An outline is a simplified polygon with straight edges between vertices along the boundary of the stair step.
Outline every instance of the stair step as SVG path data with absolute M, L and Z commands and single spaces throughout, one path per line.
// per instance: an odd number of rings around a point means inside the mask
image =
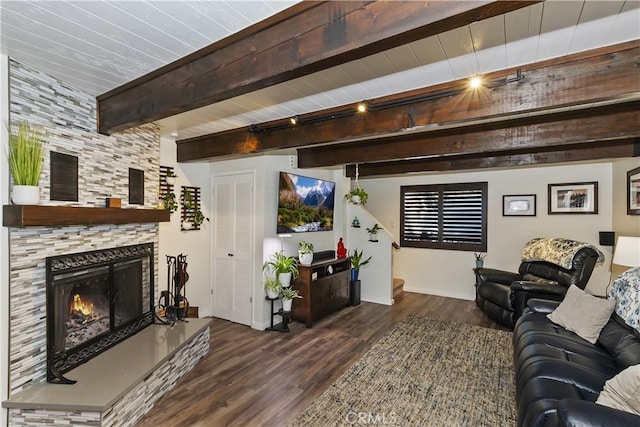
M 403 292 L 403 287 L 405 282 L 403 279 L 395 278 L 393 280 L 393 297 L 395 297 Z

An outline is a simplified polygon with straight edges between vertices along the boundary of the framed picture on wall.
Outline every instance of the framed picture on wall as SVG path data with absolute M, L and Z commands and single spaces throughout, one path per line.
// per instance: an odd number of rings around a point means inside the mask
M 627 171 L 627 215 L 640 215 L 640 167 Z
M 548 214 L 598 214 L 598 182 L 585 182 L 581 183 L 548 184 Z
M 503 216 L 536 216 L 536 197 L 535 193 L 530 195 L 503 195 Z

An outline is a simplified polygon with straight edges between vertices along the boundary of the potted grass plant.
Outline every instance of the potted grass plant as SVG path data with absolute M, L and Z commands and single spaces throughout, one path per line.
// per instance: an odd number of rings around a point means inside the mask
M 269 299 L 274 299 L 278 298 L 280 293 L 282 289 L 281 283 L 276 279 L 266 279 L 264 284 L 264 288 L 266 292 Z
M 40 195 L 39 182 L 44 160 L 44 132 L 42 127 L 29 125 L 26 121 L 20 121 L 16 122 L 11 122 L 9 132 L 9 158 L 10 168 L 14 183 L 12 191 L 12 202 L 19 205 L 31 205 L 38 204 L 40 200 Z

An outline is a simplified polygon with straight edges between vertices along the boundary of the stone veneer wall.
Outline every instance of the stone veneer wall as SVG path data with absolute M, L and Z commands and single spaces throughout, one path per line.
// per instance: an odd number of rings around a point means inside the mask
M 110 136 L 99 135 L 96 131 L 96 102 L 93 96 L 68 86 L 45 74 L 10 59 L 9 70 L 10 120 L 23 120 L 43 125 L 47 134 L 45 163 L 40 183 L 42 204 L 55 205 L 104 206 L 106 197 L 120 197 L 124 208 L 128 207 L 128 167 L 145 170 L 145 208 L 154 208 L 158 201 L 159 181 L 160 135 L 156 125 L 146 125 Z M 10 228 L 10 324 L 9 397 L 33 383 L 46 381 L 46 347 L 45 258 L 49 256 L 142 243 L 152 242 L 157 253 L 159 246 L 159 228 L 157 223 L 141 224 L 86 226 Z M 78 202 L 49 201 L 49 150 L 78 156 L 79 181 Z M 158 265 L 156 261 L 154 268 L 157 295 Z

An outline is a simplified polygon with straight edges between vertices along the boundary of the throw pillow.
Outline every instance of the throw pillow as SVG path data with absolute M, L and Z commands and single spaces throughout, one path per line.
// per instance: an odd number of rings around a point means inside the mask
M 590 343 L 594 344 L 597 340 L 602 329 L 606 324 L 611 316 L 615 307 L 616 299 L 603 299 L 595 297 L 583 291 L 573 284 L 568 289 L 564 299 L 556 309 L 547 316 L 552 322 L 561 326 L 568 330 L 573 332 Z
M 625 369 L 605 383 L 603 390 L 596 401 L 597 404 L 613 408 L 640 415 L 640 365 L 635 365 Z

